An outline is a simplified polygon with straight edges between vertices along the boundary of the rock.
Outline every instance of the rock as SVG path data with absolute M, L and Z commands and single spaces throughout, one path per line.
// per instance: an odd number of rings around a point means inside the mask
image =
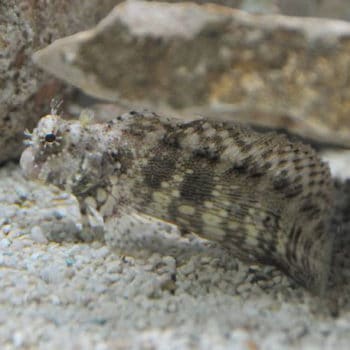
M 232 118 L 266 127 L 285 128 L 300 135 L 320 141 L 349 146 L 350 118 L 348 70 L 350 63 L 350 24 L 342 21 L 311 18 L 299 18 L 276 15 L 256 15 L 212 4 L 200 5 L 189 3 L 170 4 L 153 2 L 138 1 L 120 4 L 95 28 L 57 41 L 34 55 L 34 60 L 40 67 L 93 96 L 135 107 L 146 107 L 179 116 L 210 115 L 216 118 Z
M 335 178 L 345 181 L 350 178 L 350 166 L 349 168 L 350 160 L 350 150 L 341 150 L 337 149 L 335 150 L 326 150 L 321 153 L 322 159 L 328 163 L 330 167 L 332 175 Z
M 350 20 L 350 10 L 348 0 L 292 0 L 294 1 L 287 0 L 278 0 L 279 11 L 284 14 L 296 16 L 326 17 L 329 18 L 337 18 L 345 20 Z
M 56 188 L 51 188 L 24 178 L 19 169 L 12 165 L 4 167 L 0 169 L 0 214 L 4 219 L 0 224 L 0 231 L 5 237 L 0 240 L 0 250 L 6 248 L 11 245 L 11 241 L 15 240 L 19 237 L 25 238 L 26 236 L 34 242 L 45 244 L 49 241 L 61 242 L 64 241 L 74 241 L 81 238 L 81 216 L 78 203 L 75 197 L 60 191 Z M 15 187 L 21 189 L 21 191 L 14 191 Z M 23 194 L 27 195 L 23 199 Z
M 54 0 L 48 2 L 44 0 L 33 1 L 7 0 L 0 2 L 0 150 L 0 163 L 19 156 L 22 150 L 23 132 L 25 128 L 31 129 L 42 115 L 49 111 L 50 100 L 58 94 L 62 92 L 63 84 L 41 72 L 32 64 L 31 57 L 33 52 L 45 46 L 57 38 L 88 28 L 96 23 L 118 2 L 114 0 L 104 1 L 102 6 L 98 0 L 72 2 L 67 0 Z

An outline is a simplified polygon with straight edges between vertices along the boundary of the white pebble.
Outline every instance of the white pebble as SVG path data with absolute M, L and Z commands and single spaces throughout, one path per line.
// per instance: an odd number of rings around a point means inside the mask
M 193 260 L 190 261 L 185 265 L 181 267 L 181 272 L 186 275 L 190 275 L 192 273 L 196 270 L 194 264 Z
M 3 226 L 9 224 L 9 219 L 5 217 L 1 217 L 0 220 L 0 226 Z
M 167 306 L 167 311 L 171 313 L 176 312 L 178 308 L 177 307 L 176 303 L 170 302 L 169 302 Z
M 50 283 L 55 283 L 53 284 L 60 283 L 65 277 L 65 269 L 63 269 L 61 265 L 52 264 L 43 268 L 40 272 L 40 276 L 45 282 Z
M 37 252 L 32 254 L 31 253 L 30 259 L 33 260 L 37 260 L 45 255 L 41 252 Z
M 2 229 L 3 232 L 6 236 L 11 230 L 11 225 L 4 225 Z
M 12 342 L 13 340 L 13 345 L 17 348 L 19 348 L 23 346 L 24 342 L 24 337 L 23 333 L 16 331 L 13 335 Z
M 35 226 L 31 229 L 31 233 L 30 236 L 33 241 L 37 243 L 41 243 L 46 244 L 48 241 L 46 237 L 42 231 L 42 230 L 39 226 Z
M 28 192 L 26 188 L 24 187 L 20 187 L 17 185 L 16 189 L 16 193 L 18 197 L 22 200 L 26 200 L 28 196 Z
M 101 248 L 94 251 L 93 253 L 93 257 L 99 259 L 103 259 L 110 254 L 110 253 L 109 249 L 105 246 Z
M 231 336 L 232 339 L 239 344 L 240 343 L 245 343 L 249 340 L 250 336 L 250 335 L 247 330 L 246 330 L 242 328 L 237 328 L 232 331 Z
M 249 283 L 243 283 L 236 288 L 237 293 L 242 294 L 251 290 L 252 289 L 252 285 Z
M 117 273 L 122 273 L 123 269 L 123 266 L 121 262 L 119 261 L 111 261 L 113 262 L 109 262 L 106 267 L 106 271 L 110 274 Z
M 51 296 L 50 294 L 50 300 L 53 305 L 60 305 L 61 303 L 61 302 L 60 298 L 56 295 L 52 294 Z
M 11 241 L 9 239 L 5 238 L 1 240 L 0 243 L 0 249 L 8 248 L 11 245 Z
M 100 203 L 105 201 L 107 197 L 107 194 L 105 190 L 101 188 L 98 188 L 97 191 L 97 201 L 100 202 Z
M 106 284 L 112 284 L 121 280 L 121 275 L 116 273 L 112 273 L 114 274 L 107 274 L 104 278 Z
M 13 239 L 16 238 L 20 237 L 25 236 L 25 234 L 21 229 L 20 231 L 17 227 L 17 229 L 12 230 L 8 236 Z
M 31 240 L 27 239 L 16 239 L 18 240 L 14 240 L 12 244 L 12 247 L 14 251 L 19 251 L 23 249 L 25 247 L 30 246 L 34 243 Z

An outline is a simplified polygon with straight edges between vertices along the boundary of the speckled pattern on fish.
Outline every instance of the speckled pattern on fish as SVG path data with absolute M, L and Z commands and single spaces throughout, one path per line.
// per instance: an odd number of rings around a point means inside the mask
M 286 136 L 270 133 L 258 133 L 247 127 L 233 123 L 213 122 L 202 118 L 188 122 L 160 117 L 154 113 L 132 111 L 103 124 L 95 124 L 86 118 L 67 121 L 54 114 L 43 117 L 29 137 L 28 146 L 22 155 L 21 165 L 27 176 L 52 183 L 74 194 L 79 201 L 88 226 L 103 236 L 103 225 L 110 218 L 120 217 L 124 230 L 132 231 L 133 219 L 127 226 L 124 219 L 136 215 L 143 215 L 176 224 L 183 233 L 192 232 L 203 238 L 217 242 L 241 259 L 276 265 L 294 279 L 311 290 L 320 292 L 326 287 L 331 258 L 333 236 L 329 229 L 329 220 L 332 203 L 332 184 L 328 166 L 320 160 L 315 151 L 302 143 L 290 141 Z

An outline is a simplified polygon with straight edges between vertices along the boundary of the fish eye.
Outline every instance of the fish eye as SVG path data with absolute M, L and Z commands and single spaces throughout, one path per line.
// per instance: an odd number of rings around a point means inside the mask
M 55 141 L 56 139 L 56 135 L 52 133 L 48 133 L 50 134 L 46 134 L 45 137 L 45 141 L 51 143 Z

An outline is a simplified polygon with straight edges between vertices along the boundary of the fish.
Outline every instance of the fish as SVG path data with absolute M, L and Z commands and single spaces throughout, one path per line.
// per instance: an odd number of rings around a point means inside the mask
M 86 115 L 74 120 L 66 120 L 54 113 L 42 117 L 33 132 L 27 132 L 26 148 L 21 157 L 20 164 L 27 177 L 55 185 L 75 195 L 78 200 L 86 228 L 92 229 L 92 237 L 104 234 L 104 223 L 113 217 L 116 231 L 121 229 L 131 234 L 134 217 L 140 215 L 176 225 L 183 234 L 190 232 L 207 240 L 218 243 L 234 257 L 242 260 L 272 265 L 278 268 L 308 290 L 320 294 L 326 290 L 331 265 L 334 236 L 330 230 L 330 220 L 333 202 L 333 184 L 328 166 L 310 146 L 298 141 L 292 141 L 285 135 L 272 132 L 262 133 L 235 122 L 214 121 L 206 118 L 198 118 L 188 121 L 164 117 L 150 111 L 131 111 L 98 124 Z

